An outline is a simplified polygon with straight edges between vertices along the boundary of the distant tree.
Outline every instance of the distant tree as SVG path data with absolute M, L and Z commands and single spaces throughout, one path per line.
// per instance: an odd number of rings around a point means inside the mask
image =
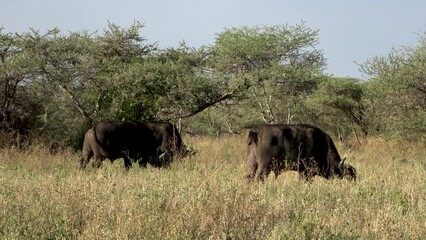
M 97 119 L 141 119 L 152 118 L 153 114 L 153 97 L 146 88 L 150 81 L 144 76 L 149 73 L 144 73 L 144 66 L 157 48 L 156 44 L 148 43 L 146 39 L 141 36 L 141 31 L 145 25 L 140 23 L 136 23 L 126 29 L 110 23 L 107 29 L 105 29 L 103 35 L 96 36 L 94 40 L 96 52 L 94 55 L 96 67 L 98 68 L 96 76 L 93 80 L 92 94 L 87 95 L 90 99 L 93 111 Z
M 150 59 L 151 63 L 145 66 L 152 67 L 147 72 L 155 71 L 151 75 L 154 79 L 150 80 L 152 87 L 163 90 L 163 94 L 159 94 L 156 104 L 158 110 L 157 117 L 164 119 L 170 119 L 187 118 L 195 115 L 209 108 L 227 100 L 236 98 L 249 87 L 243 81 L 237 82 L 224 76 L 211 67 L 212 56 L 210 50 L 204 47 L 197 49 L 187 47 L 183 42 L 179 48 L 170 48 L 160 52 L 156 57 Z
M 0 27 L 0 131 L 4 133 L 10 133 L 6 141 L 13 143 L 20 143 L 15 141 L 20 135 L 24 136 L 28 135 L 30 131 L 37 126 L 37 116 L 42 110 L 42 106 L 39 98 L 36 98 L 35 92 L 27 87 L 33 80 L 36 76 L 36 67 L 38 63 L 24 48 L 24 44 L 28 37 L 9 33 L 3 33 L 3 29 Z
M 257 119 L 261 119 L 266 123 L 283 122 L 291 122 L 295 116 L 304 119 L 299 113 L 303 107 L 300 103 L 315 87 L 319 78 L 323 75 L 321 70 L 326 64 L 321 51 L 316 49 L 318 31 L 310 29 L 303 24 L 294 26 L 282 25 L 233 28 L 228 29 L 217 35 L 215 43 L 212 47 L 213 61 L 213 69 L 225 79 L 235 82 L 244 82 L 252 87 L 245 94 L 245 107 L 256 110 Z
M 316 123 L 317 124 L 326 128 L 334 130 L 334 132 L 342 137 L 348 135 L 356 127 L 361 130 L 364 135 L 367 135 L 369 131 L 369 125 L 365 115 L 364 94 L 363 83 L 358 80 L 349 78 L 345 78 L 329 77 L 322 80 L 318 87 L 309 97 L 306 102 L 310 111 L 308 112 L 312 113 Z
M 219 135 L 224 132 L 235 133 L 243 126 L 256 122 L 315 122 L 317 117 L 329 116 L 328 111 L 340 111 L 347 121 L 362 127 L 365 122 L 361 102 L 355 95 L 358 85 L 322 82 L 328 78 L 322 72 L 325 62 L 321 51 L 315 48 L 318 43 L 318 31 L 306 27 L 304 23 L 295 26 L 283 25 L 230 28 L 218 34 L 213 45 L 196 48 L 190 48 L 183 43 L 176 48 L 158 49 L 157 44 L 148 43 L 141 34 L 144 24 L 136 23 L 126 29 L 110 23 L 101 33 L 75 32 L 64 35 L 56 28 L 44 34 L 34 30 L 20 34 L 5 34 L 0 31 L 0 116 L 2 129 L 21 129 L 66 145 L 77 145 L 87 128 L 97 121 L 113 119 L 129 119 L 138 120 L 151 119 L 177 121 L 182 120 L 187 123 L 187 130 L 196 133 Z M 309 105 L 310 97 L 321 106 L 318 111 Z M 321 98 L 320 93 L 331 95 L 332 99 Z M 350 98 L 342 101 L 342 95 Z M 421 86 L 413 85 L 418 90 Z
M 141 104 L 141 99 L 133 97 L 138 95 L 137 90 L 141 88 L 135 85 L 134 74 L 137 67 L 154 48 L 154 45 L 145 43 L 145 39 L 139 36 L 139 31 L 144 25 L 136 23 L 128 29 L 123 29 L 111 23 L 102 35 L 90 34 L 86 31 L 61 35 L 59 29 L 54 29 L 43 35 L 34 30 L 18 35 L 20 45 L 16 48 L 23 52 L 31 62 L 31 77 L 27 77 L 26 85 L 21 85 L 27 90 L 31 90 L 40 102 L 41 108 L 41 113 L 35 115 L 40 125 L 38 129 L 51 139 L 63 142 L 75 142 L 76 138 L 81 135 L 82 129 L 87 129 L 92 123 L 100 120 L 122 118 L 141 118 L 141 116 L 150 115 L 151 109 L 148 104 L 142 108 L 137 107 Z
M 398 50 L 393 50 L 387 57 L 375 57 L 367 61 L 361 65 L 361 70 L 372 78 L 367 83 L 368 96 L 367 101 L 369 113 L 376 124 L 376 129 L 383 134 L 401 136 L 412 139 L 419 138 L 426 139 L 426 37 L 424 33 L 420 38 L 418 46 L 412 47 L 404 47 Z

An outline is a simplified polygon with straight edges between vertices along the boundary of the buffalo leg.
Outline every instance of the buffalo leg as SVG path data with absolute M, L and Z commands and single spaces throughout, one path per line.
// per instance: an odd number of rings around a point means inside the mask
M 82 157 L 80 159 L 80 168 L 81 170 L 85 169 L 90 160 L 90 159 L 93 155 L 93 152 L 89 152 L 91 153 L 82 154 Z
M 253 162 L 249 163 L 249 167 L 248 171 L 247 178 L 249 182 L 252 182 L 255 176 L 257 168 L 258 168 L 258 166 L 256 162 L 252 161 Z
M 273 173 L 274 171 L 274 178 L 277 179 L 279 174 L 280 174 L 280 169 L 276 168 L 275 167 Z
M 131 160 L 126 156 L 122 159 L 124 159 L 124 164 L 126 171 L 129 171 L 130 167 L 131 169 L 132 164 Z
M 87 159 L 86 161 L 86 158 L 82 157 L 80 159 L 80 168 L 81 170 L 85 169 L 89 160 Z
M 80 170 L 81 170 L 85 169 L 89 160 L 84 157 L 81 157 L 80 160 Z
M 146 168 L 147 166 L 147 162 L 142 160 L 140 161 L 139 162 L 139 166 L 143 168 Z
M 263 164 L 259 164 L 259 165 L 257 169 L 255 178 L 258 180 L 264 181 L 269 173 L 270 169 L 269 170 L 268 165 Z
M 95 168 L 100 168 L 100 167 L 102 164 L 103 159 L 104 161 L 103 157 L 96 157 L 95 155 L 94 160 L 92 163 L 92 167 Z

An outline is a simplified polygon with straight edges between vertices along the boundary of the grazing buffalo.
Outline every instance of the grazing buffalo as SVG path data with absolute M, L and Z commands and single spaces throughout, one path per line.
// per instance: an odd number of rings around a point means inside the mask
M 298 171 L 307 181 L 316 175 L 329 179 L 335 176 L 356 180 L 356 171 L 354 167 L 344 164 L 344 160 L 341 160 L 340 156 L 330 136 L 326 133 L 317 127 L 305 124 L 286 125 L 284 124 L 276 124 L 274 125 L 260 125 L 251 129 L 248 138 L 248 149 L 247 154 L 249 171 L 247 176 L 250 182 L 254 179 L 263 181 L 272 169 L 276 178 L 281 171 L 290 170 Z
M 187 156 L 189 152 L 184 144 L 177 128 L 172 124 L 168 122 L 160 122 L 148 121 L 143 123 L 150 128 L 154 133 L 154 138 L 155 136 L 157 146 L 158 146 L 157 150 L 161 162 L 166 166 L 170 164 L 172 160 L 176 157 L 183 157 Z
M 92 157 L 94 157 L 93 167 L 99 167 L 104 159 L 107 158 L 112 162 L 116 159 L 123 158 L 125 167 L 128 171 L 132 164 L 131 160 L 138 161 L 141 166 L 145 166 L 149 163 L 157 167 L 163 166 L 158 156 L 158 147 L 153 130 L 146 125 L 142 123 L 134 121 L 113 121 L 111 122 L 100 122 L 86 132 L 83 144 L 82 155 L 80 161 L 80 168 L 84 169 Z

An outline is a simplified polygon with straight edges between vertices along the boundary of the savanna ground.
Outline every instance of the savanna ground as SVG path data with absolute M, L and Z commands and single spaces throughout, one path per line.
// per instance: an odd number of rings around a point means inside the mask
M 106 161 L 100 170 L 89 168 L 82 172 L 78 168 L 78 154 L 68 150 L 51 156 L 45 148 L 35 146 L 23 152 L 12 148 L 0 151 L 0 239 L 426 239 L 426 148 L 424 144 L 406 143 L 376 139 L 368 139 L 360 146 L 355 144 L 350 147 L 338 144 L 341 155 L 347 155 L 347 162 L 356 167 L 359 179 L 355 182 L 337 179 L 329 181 L 316 177 L 312 183 L 301 182 L 296 172 L 282 173 L 276 181 L 271 174 L 264 184 L 247 184 L 244 177 L 246 173 L 246 140 L 244 136 L 218 138 L 190 137 L 183 138 L 187 144 L 197 149 L 199 153 L 194 157 L 173 163 L 170 169 L 140 168 L 135 165 L 127 174 L 124 170 L 123 161 L 118 160 L 112 164 Z

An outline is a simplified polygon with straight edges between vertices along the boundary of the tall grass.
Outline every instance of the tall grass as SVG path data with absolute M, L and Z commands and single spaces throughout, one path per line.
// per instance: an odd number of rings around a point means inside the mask
M 424 145 L 373 139 L 351 151 L 343 146 L 338 147 L 341 153 L 348 153 L 347 161 L 358 169 L 358 180 L 354 182 L 337 179 L 329 181 L 317 176 L 311 184 L 300 180 L 296 172 L 284 172 L 275 181 L 272 176 L 264 183 L 247 184 L 245 177 L 247 169 L 245 139 L 239 136 L 223 138 L 188 138 L 184 140 L 199 151 L 194 157 L 173 163 L 170 169 L 140 168 L 135 165 L 127 174 L 124 170 L 122 159 L 112 164 L 106 161 L 98 171 L 90 167 L 84 171 L 78 171 L 78 154 L 64 151 L 56 155 L 49 155 L 47 149 L 34 147 L 24 152 L 13 149 L 1 150 L 0 155 L 0 239 L 426 239 L 426 149 Z

